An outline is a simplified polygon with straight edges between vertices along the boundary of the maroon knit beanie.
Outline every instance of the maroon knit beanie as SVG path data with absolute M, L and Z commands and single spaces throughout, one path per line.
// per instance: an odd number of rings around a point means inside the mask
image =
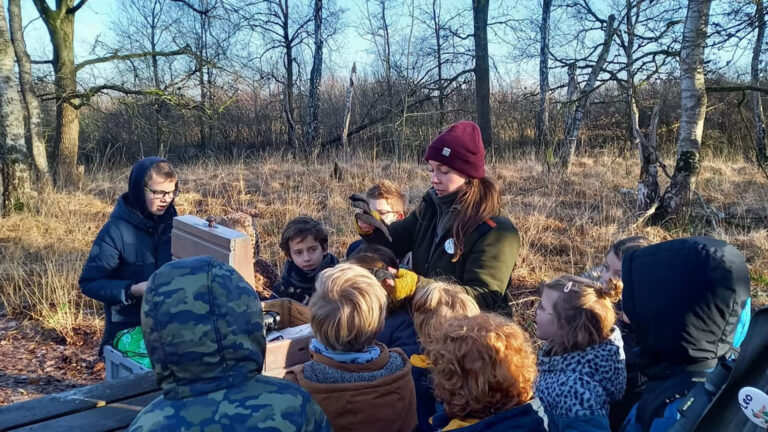
M 485 152 L 479 127 L 472 121 L 461 121 L 452 125 L 429 144 L 424 157 L 425 161 L 434 161 L 442 164 L 470 178 L 481 179 L 485 177 L 484 159 Z

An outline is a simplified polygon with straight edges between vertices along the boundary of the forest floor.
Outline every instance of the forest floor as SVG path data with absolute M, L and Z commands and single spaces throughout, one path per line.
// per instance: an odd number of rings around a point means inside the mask
M 605 251 L 614 240 L 631 235 L 644 235 L 658 242 L 687 235 L 709 235 L 729 241 L 743 252 L 751 269 L 754 308 L 768 304 L 768 181 L 755 166 L 739 161 L 704 161 L 693 215 L 687 225 L 667 228 L 637 224 L 634 193 L 638 175 L 637 160 L 605 156 L 576 159 L 569 176 L 551 175 L 539 161 L 523 160 L 489 164 L 488 174 L 500 182 L 504 206 L 522 235 L 522 248 L 513 277 L 515 320 L 531 332 L 539 282 L 561 273 L 580 273 L 603 262 Z M 59 192 L 39 196 L 0 223 L 0 405 L 103 380 L 104 366 L 96 354 L 101 332 L 101 306 L 81 295 L 76 282 L 95 235 L 107 219 L 118 196 L 126 189 L 129 168 L 91 173 L 81 191 Z M 210 162 L 180 166 L 182 193 L 175 203 L 180 214 L 221 216 L 244 209 L 256 210 L 263 257 L 280 268 L 284 262 L 277 244 L 284 224 L 301 213 L 317 218 L 329 228 L 331 252 L 341 257 L 349 243 L 357 239 L 347 196 L 364 191 L 378 179 L 388 179 L 403 187 L 412 210 L 430 184 L 425 165 L 354 159 L 341 163 L 343 176 L 340 181 L 332 176 L 332 163 L 301 164 L 269 158 L 243 162 Z

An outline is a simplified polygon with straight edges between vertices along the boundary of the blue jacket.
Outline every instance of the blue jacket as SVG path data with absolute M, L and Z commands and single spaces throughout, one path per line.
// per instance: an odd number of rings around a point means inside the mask
M 433 424 L 441 431 L 484 432 L 547 432 L 547 417 L 539 401 L 535 398 L 527 403 L 498 413 L 471 425 L 457 428 L 452 427 L 451 420 L 444 411 L 436 414 L 433 418 Z
M 412 354 L 419 354 L 423 351 L 414 327 L 413 319 L 407 307 L 402 307 L 391 312 L 386 318 L 382 330 L 377 337 L 378 341 L 391 348 L 399 348 L 403 350 L 409 358 Z
M 147 281 L 152 273 L 161 266 L 171 260 L 171 238 L 172 222 L 177 213 L 172 203 L 161 216 L 154 216 L 148 211 L 144 198 L 144 181 L 146 174 L 153 165 L 164 159 L 156 158 L 144 158 L 133 166 L 129 180 L 129 191 L 119 198 L 109 219 L 97 235 L 81 274 L 79 284 L 83 294 L 93 299 L 104 303 L 105 311 L 105 329 L 100 348 L 100 353 L 104 345 L 111 344 L 118 331 L 140 325 L 140 313 L 141 299 L 130 295 L 130 287 L 134 284 Z
M 535 394 L 545 408 L 549 422 L 549 431 L 576 431 L 580 432 L 603 431 L 610 432 L 608 417 L 609 404 L 622 398 L 626 385 L 626 367 L 621 334 L 618 328 L 614 327 L 612 334 L 607 340 L 584 350 L 557 356 L 547 355 L 547 345 L 540 351 L 538 359 L 538 375 L 535 387 Z
M 751 316 L 749 311 L 750 279 L 744 256 L 735 248 L 722 241 L 704 237 L 671 240 L 630 252 L 623 257 L 622 268 L 624 310 L 632 324 L 637 344 L 635 350 L 643 362 L 641 373 L 647 378 L 640 399 L 625 420 L 620 430 L 626 432 L 662 432 L 668 430 L 678 418 L 677 409 L 682 399 L 708 371 L 716 365 L 718 360 L 731 354 L 732 348 L 740 345 Z

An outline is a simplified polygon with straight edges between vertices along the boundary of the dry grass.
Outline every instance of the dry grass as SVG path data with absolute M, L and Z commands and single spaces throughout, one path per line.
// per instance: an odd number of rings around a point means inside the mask
M 519 322 L 530 329 L 538 282 L 561 272 L 579 273 L 602 262 L 604 252 L 614 240 L 639 233 L 658 241 L 684 235 L 709 234 L 732 242 L 746 255 L 753 277 L 753 294 L 756 306 L 768 304 L 768 231 L 764 222 L 756 227 L 744 222 L 695 223 L 671 232 L 655 227 L 634 227 L 634 197 L 620 191 L 634 188 L 638 173 L 635 160 L 604 158 L 577 158 L 570 177 L 547 175 L 541 164 L 527 159 L 490 165 L 489 174 L 501 182 L 506 207 L 522 235 L 523 247 L 514 277 L 517 299 L 514 304 Z M 425 167 L 412 163 L 362 160 L 346 161 L 343 181 L 332 180 L 330 164 L 300 164 L 275 158 L 254 161 L 196 164 L 181 167 L 183 192 L 176 202 L 179 213 L 220 216 L 241 209 L 256 209 L 260 218 L 263 257 L 281 266 L 283 259 L 277 246 L 282 228 L 292 218 L 303 213 L 319 219 L 329 228 L 332 252 L 341 257 L 349 243 L 356 239 L 347 198 L 351 193 L 363 191 L 377 179 L 387 178 L 402 186 L 413 208 L 429 185 Z M 91 243 L 127 183 L 127 169 L 91 175 L 82 193 L 56 193 L 29 204 L 27 210 L 3 220 L 0 229 L 0 301 L 9 314 L 30 316 L 70 338 L 78 327 L 100 325 L 100 306 L 80 295 L 77 279 Z M 698 188 L 705 200 L 717 210 L 743 214 L 755 209 L 765 212 L 768 195 L 768 183 L 753 166 L 735 162 L 709 162 L 705 163 Z

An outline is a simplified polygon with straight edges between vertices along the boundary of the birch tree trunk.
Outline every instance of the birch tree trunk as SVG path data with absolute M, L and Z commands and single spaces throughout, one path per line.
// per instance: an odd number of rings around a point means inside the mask
M 549 101 L 548 97 L 549 89 L 549 61 L 550 17 L 552 4 L 553 0 L 543 0 L 542 11 L 542 18 L 540 28 L 540 35 L 541 39 L 540 46 L 540 65 L 539 70 L 540 88 L 539 111 L 538 109 L 536 136 L 537 142 L 540 149 L 549 149 L 550 144 L 549 129 Z
M 322 17 L 323 0 L 315 0 L 314 5 L 314 49 L 313 62 L 310 74 L 310 78 L 307 110 L 306 129 L 305 153 L 309 154 L 315 146 L 315 142 L 318 130 L 320 102 L 319 97 L 319 89 L 322 73 L 323 52 Z
M 681 80 L 681 112 L 675 169 L 670 183 L 663 195 L 659 209 L 654 216 L 654 221 L 683 220 L 688 216 L 691 198 L 700 170 L 700 150 L 706 111 L 707 96 L 705 88 L 704 61 L 704 48 L 706 41 L 711 0 L 689 0 L 682 41 L 680 66 Z
M 345 107 L 342 126 L 341 138 L 343 151 L 348 155 L 348 138 L 349 126 L 351 115 L 351 110 L 354 87 L 354 81 L 356 73 L 356 63 L 353 63 L 350 76 L 349 83 L 346 93 Z
M 481 131 L 483 141 L 486 151 L 492 149 L 492 129 L 490 103 L 490 78 L 487 29 L 488 22 L 489 0 L 473 0 L 474 47 L 475 47 L 474 57 L 475 63 L 474 67 L 477 120 L 478 125 Z
M 591 70 L 586 83 L 580 94 L 571 122 L 567 126 L 563 139 L 558 147 L 557 154 L 562 169 L 566 172 L 568 171 L 575 151 L 576 142 L 586 109 L 588 102 L 589 96 L 595 87 L 598 76 L 603 69 L 612 44 L 614 31 L 615 15 L 610 15 L 607 21 L 604 41 L 601 50 L 597 59 Z
M 757 33 L 751 62 L 751 85 L 755 87 L 759 87 L 759 71 L 761 52 L 764 44 L 765 30 L 766 25 L 765 20 L 763 0 L 754 0 L 756 6 L 755 13 L 757 29 Z M 752 95 L 753 112 L 755 127 L 756 158 L 759 164 L 764 164 L 768 161 L 768 157 L 766 139 L 766 134 L 761 97 L 759 92 L 753 91 Z
M 20 0 L 10 0 L 8 7 L 11 40 L 16 57 L 19 71 L 19 80 L 26 113 L 25 119 L 26 129 L 26 137 L 28 141 L 28 147 L 31 151 L 39 185 L 42 190 L 46 190 L 53 186 L 47 158 L 45 139 L 42 128 L 40 103 L 32 85 L 31 60 L 27 51 L 23 33 Z
M 14 67 L 15 56 L 6 21 L 4 3 L 0 0 L 0 161 L 2 165 L 2 201 L 1 214 L 6 217 L 13 210 L 15 202 L 22 200 L 29 191 L 29 158 L 25 141 L 24 126 L 24 120 Z

